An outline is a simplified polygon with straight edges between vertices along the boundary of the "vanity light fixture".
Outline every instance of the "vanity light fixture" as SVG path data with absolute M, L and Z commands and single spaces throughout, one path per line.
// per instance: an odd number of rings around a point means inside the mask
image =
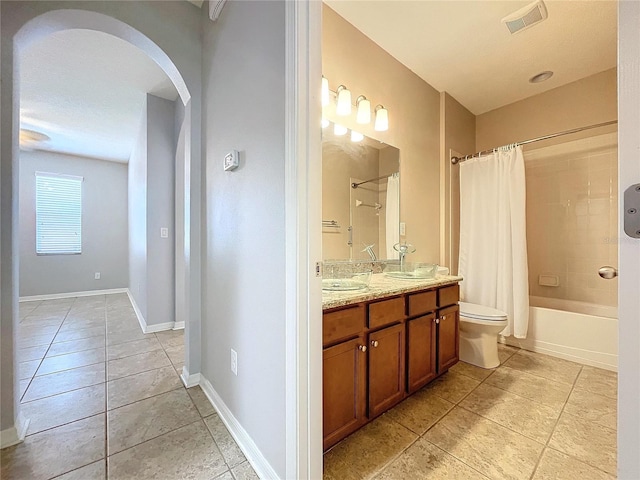
M 359 142 L 363 140 L 364 139 L 364 135 L 361 133 L 360 133 L 353 130 L 351 132 L 351 141 L 354 142 Z
M 375 106 L 375 114 L 374 131 L 388 131 L 388 110 L 381 105 Z
M 321 127 L 324 129 L 328 127 L 330 123 L 328 119 L 322 118 L 321 123 Z
M 336 109 L 336 114 L 340 116 L 347 116 L 351 114 L 351 106 L 352 108 L 351 99 L 351 92 L 343 85 L 339 85 L 336 91 L 337 98 Z
M 366 124 L 370 123 L 371 119 L 371 103 L 365 96 L 361 95 L 356 99 L 357 112 L 356 117 L 356 122 L 359 124 Z
M 330 102 L 330 97 L 329 84 L 327 79 L 323 76 L 322 78 L 321 89 L 321 95 L 322 107 L 328 106 Z
M 339 124 L 334 124 L 334 134 L 337 136 L 341 136 L 346 134 L 348 130 L 347 127 L 343 126 Z

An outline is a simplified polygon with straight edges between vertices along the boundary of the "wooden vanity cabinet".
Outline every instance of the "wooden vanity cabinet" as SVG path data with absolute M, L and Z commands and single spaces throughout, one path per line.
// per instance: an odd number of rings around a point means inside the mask
M 423 387 L 437 376 L 436 351 L 436 317 L 434 312 L 430 314 L 407 320 L 406 324 L 407 336 L 406 334 L 407 343 L 406 347 L 407 351 L 407 389 L 408 393 L 412 393 Z
M 458 331 L 459 319 L 459 308 L 457 305 L 438 310 L 437 331 L 438 359 L 437 370 L 439 374 L 444 372 L 459 361 L 459 335 Z
M 363 425 L 367 422 L 366 411 L 366 367 L 367 361 L 366 348 L 363 335 L 323 350 L 323 446 L 325 450 Z
M 404 324 L 398 324 L 369 334 L 369 338 L 368 413 L 371 420 L 402 400 L 405 394 L 405 355 L 404 351 L 405 343 L 405 333 Z

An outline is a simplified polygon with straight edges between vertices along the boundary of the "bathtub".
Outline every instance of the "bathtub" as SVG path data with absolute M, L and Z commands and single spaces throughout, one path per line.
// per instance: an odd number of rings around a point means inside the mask
M 576 362 L 614 371 L 618 369 L 618 331 L 617 308 L 580 302 L 531 296 L 530 301 L 528 334 L 526 339 L 517 339 L 513 337 L 499 337 L 500 342 Z

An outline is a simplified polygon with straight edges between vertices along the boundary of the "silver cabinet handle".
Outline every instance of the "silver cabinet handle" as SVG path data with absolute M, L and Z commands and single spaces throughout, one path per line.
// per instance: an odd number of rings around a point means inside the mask
M 362 352 L 363 352 L 363 353 L 367 351 L 367 346 L 365 345 L 358 345 L 358 349 Z
M 372 339 L 371 344 L 374 348 L 377 347 L 378 347 L 378 341 L 374 340 L 373 341 Z
M 618 273 L 616 268 L 611 266 L 602 266 L 598 271 L 599 276 L 605 279 L 612 279 L 616 277 L 617 277 Z

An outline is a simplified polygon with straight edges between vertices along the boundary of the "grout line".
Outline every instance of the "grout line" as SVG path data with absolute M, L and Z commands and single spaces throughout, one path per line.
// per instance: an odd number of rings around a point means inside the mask
M 58 425 L 52 426 L 34 433 L 28 434 L 27 437 L 36 435 L 53 430 L 54 429 L 68 425 L 83 420 L 101 415 L 105 415 L 105 412 L 99 412 L 97 413 L 93 413 L 89 415 L 62 423 Z
M 107 409 L 106 412 L 111 412 L 123 407 L 135 404 L 136 403 L 163 395 L 186 387 L 180 383 L 180 385 L 163 392 L 156 393 L 152 395 L 142 398 L 137 399 L 113 408 Z
M 37 398 L 30 400 L 22 400 L 21 403 L 23 405 L 50 398 L 65 394 L 99 385 L 105 384 L 107 382 L 101 381 L 100 382 L 89 384 L 91 385 L 86 385 L 79 387 L 74 387 L 64 391 L 46 395 L 42 397 Z M 36 377 L 39 378 L 44 378 L 42 377 Z M 26 396 L 26 390 L 25 393 Z

